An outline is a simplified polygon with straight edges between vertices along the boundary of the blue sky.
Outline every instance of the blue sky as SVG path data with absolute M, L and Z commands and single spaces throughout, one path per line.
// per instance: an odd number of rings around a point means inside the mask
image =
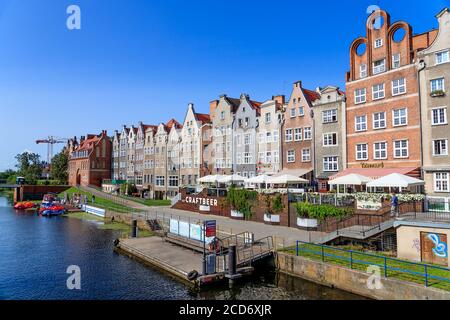
M 292 82 L 301 79 L 306 87 L 313 88 L 333 84 L 343 88 L 349 59 L 349 46 L 353 39 L 364 34 L 367 7 L 374 4 L 390 12 L 392 20 L 404 20 L 412 24 L 415 34 L 437 27 L 435 16 L 444 6 L 450 6 L 450 0 L 417 1 L 397 0 L 300 1 L 296 0 L 188 0 L 0 0 L 0 171 L 14 166 L 14 154 L 27 150 L 46 155 L 46 146 L 35 146 L 34 140 L 50 135 L 69 137 L 93 133 L 106 129 L 110 133 L 124 125 L 141 121 L 157 124 L 173 117 L 182 122 L 188 102 L 195 103 L 197 111 L 208 112 L 209 101 L 224 93 L 232 97 L 246 92 L 255 100 L 263 101 L 276 94 L 289 94 Z M 69 31 L 66 27 L 66 8 L 73 4 L 80 5 L 82 29 Z

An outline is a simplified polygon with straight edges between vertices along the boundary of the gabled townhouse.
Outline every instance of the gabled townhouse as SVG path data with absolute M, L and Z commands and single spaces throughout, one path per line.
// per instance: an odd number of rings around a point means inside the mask
M 85 137 L 81 137 L 80 142 L 71 151 L 69 155 L 69 162 L 68 166 L 69 170 L 69 185 L 74 186 L 94 186 L 101 187 L 103 180 L 111 178 L 112 141 L 105 130 L 98 135 L 90 134 Z
M 166 199 L 166 190 L 167 162 L 167 151 L 168 133 L 166 125 L 162 123 L 158 125 L 158 128 L 155 135 L 155 152 L 154 185 L 154 199 Z
M 120 133 L 116 130 L 113 137 L 112 142 L 113 153 L 112 154 L 112 179 L 117 180 L 121 179 L 120 178 L 119 167 L 120 169 Z
M 156 139 L 155 139 L 158 128 L 158 126 L 147 126 L 145 130 L 144 155 L 144 169 L 143 188 L 147 194 L 147 198 L 154 198 L 155 170 L 155 153 Z
M 131 184 L 136 184 L 136 176 L 137 178 L 136 169 L 136 147 L 137 135 L 138 129 L 132 125 L 128 131 L 127 144 L 128 145 L 127 152 L 127 182 Z
M 429 47 L 436 37 L 436 30 L 413 36 L 412 26 L 402 20 L 391 24 L 390 16 L 386 11 L 380 10 L 372 13 L 368 18 L 366 24 L 366 36 L 355 39 L 350 48 L 350 70 L 347 74 L 346 85 L 347 101 L 346 105 L 347 129 L 347 159 L 349 169 L 342 173 L 354 172 L 373 177 L 373 169 L 389 169 L 382 172 L 396 172 L 413 176 L 420 177 L 421 156 L 420 107 L 418 81 L 416 64 L 418 51 Z
M 298 177 L 302 177 L 312 182 L 314 181 L 314 139 L 313 127 L 314 123 L 313 118 L 313 107 L 312 103 L 321 98 L 317 92 L 303 88 L 301 80 L 293 83 L 293 88 L 290 99 L 284 113 L 284 122 L 282 128 L 282 140 L 283 173 L 294 175 Z
M 256 134 L 259 124 L 260 109 L 261 103 L 250 100 L 249 95 L 243 93 L 240 98 L 240 102 L 235 111 L 232 127 L 233 138 L 234 140 L 232 145 L 233 155 L 232 159 L 233 165 L 233 172 L 244 177 L 252 177 L 256 175 L 257 171 L 257 147 Z
M 285 96 L 281 95 L 272 97 L 272 99 L 261 104 L 260 109 L 259 123 L 257 135 L 257 150 L 258 154 L 257 159 L 256 175 L 263 175 L 261 174 L 272 175 L 276 174 L 282 170 L 281 155 L 282 146 L 281 132 L 284 114 L 283 110 L 285 106 Z
M 326 192 L 329 190 L 328 183 L 329 177 L 341 171 L 346 169 L 346 136 L 345 93 L 341 91 L 338 87 L 328 86 L 324 88 L 317 88 L 316 92 L 320 95 L 320 99 L 313 101 L 314 117 L 314 131 L 315 177 L 318 184 L 318 192 Z
M 126 181 L 128 177 L 127 173 L 128 171 L 128 137 L 130 129 L 128 128 L 124 125 L 120 134 L 119 159 L 119 180 L 123 180 Z
M 436 39 L 428 48 L 419 52 L 418 57 L 420 61 L 419 65 L 420 93 L 422 118 L 421 116 L 423 160 L 423 174 L 426 185 L 426 191 L 428 195 L 446 200 L 447 210 L 450 210 L 450 159 L 449 152 L 450 128 L 448 122 L 448 110 L 450 103 L 450 13 L 448 8 L 444 8 L 437 16 L 439 27 Z
M 212 146 L 213 149 L 211 154 L 213 161 L 213 174 L 231 174 L 233 170 L 233 129 L 234 114 L 240 103 L 240 99 L 231 98 L 224 95 L 222 95 L 217 103 L 213 102 L 210 105 L 215 107 L 211 108 L 212 131 L 213 129 Z
M 167 124 L 166 127 L 168 131 L 167 142 L 167 173 L 166 182 L 167 180 L 166 198 L 172 198 L 176 196 L 179 192 L 180 170 L 180 157 L 181 135 L 182 125 L 172 118 Z
M 180 185 L 185 186 L 196 186 L 201 175 L 201 168 L 202 164 L 208 161 L 204 157 L 203 152 L 209 152 L 210 134 L 211 127 L 210 124 L 210 116 L 207 114 L 196 113 L 192 103 L 188 105 L 188 109 L 183 123 L 183 127 L 181 131 L 180 162 Z
M 144 154 L 145 134 L 146 126 L 140 121 L 137 128 L 136 138 L 135 153 L 135 183 L 138 190 L 141 191 L 143 190 L 143 181 L 144 159 Z

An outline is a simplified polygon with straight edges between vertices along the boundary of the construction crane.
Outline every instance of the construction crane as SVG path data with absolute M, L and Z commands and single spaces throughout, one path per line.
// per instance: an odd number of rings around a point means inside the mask
M 47 144 L 47 162 L 49 166 L 53 157 L 53 146 L 56 144 L 60 144 L 67 143 L 68 139 L 51 136 L 47 137 L 49 138 L 44 139 L 36 140 L 36 144 Z

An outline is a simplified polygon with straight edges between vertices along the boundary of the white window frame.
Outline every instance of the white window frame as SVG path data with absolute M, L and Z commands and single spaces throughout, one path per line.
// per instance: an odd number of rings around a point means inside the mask
M 312 127 L 304 127 L 303 132 L 303 138 L 306 142 L 308 140 L 312 140 Z M 308 135 L 307 133 L 308 131 Z
M 374 40 L 374 47 L 377 48 L 381 48 L 383 45 L 383 40 L 382 38 L 378 38 Z
M 379 100 L 385 98 L 385 84 L 383 83 L 379 84 L 376 84 L 372 86 L 372 100 Z M 378 88 L 381 86 L 381 89 Z
M 326 147 L 333 147 L 338 146 L 338 137 L 337 132 L 331 132 L 329 133 L 324 133 L 323 136 L 323 146 Z M 335 144 L 333 144 L 333 139 L 335 135 Z M 329 143 L 330 141 L 330 136 L 331 138 L 331 144 Z
M 333 123 L 338 121 L 338 110 L 336 109 L 328 109 L 330 110 L 326 110 L 322 111 L 322 123 L 324 124 L 329 123 Z M 335 119 L 335 120 L 333 119 L 334 117 Z
M 287 150 L 287 163 L 295 163 L 296 159 L 295 159 L 296 157 L 295 150 L 293 149 L 289 150 Z
M 362 115 L 360 116 L 355 116 L 355 130 L 356 132 L 360 132 L 367 131 L 368 128 L 367 123 L 367 115 Z M 364 122 L 358 122 L 358 118 L 359 118 L 363 119 L 364 117 Z M 364 123 L 365 128 L 363 129 L 362 130 L 362 126 Z M 358 124 L 361 128 L 359 130 L 358 128 Z
M 367 99 L 366 94 L 367 96 L 367 92 L 366 88 L 362 88 L 360 89 L 356 89 L 354 92 L 354 100 L 355 104 L 360 104 L 365 103 Z
M 311 149 L 309 148 L 306 148 L 302 149 L 302 162 L 311 162 Z M 304 151 L 308 151 L 309 152 L 306 155 L 305 153 Z M 307 158 L 305 158 L 305 154 L 306 156 L 307 155 Z
M 296 117 L 296 108 L 294 107 L 290 109 L 290 117 L 292 118 Z
M 442 138 L 444 139 L 433 139 L 432 142 L 432 152 L 433 156 L 438 157 L 444 156 L 448 156 L 448 139 L 446 139 Z M 440 146 L 441 152 L 444 148 L 445 150 L 445 153 L 436 154 L 436 147 L 435 147 L 437 142 L 440 142 Z M 443 149 L 442 146 L 443 146 L 441 142 L 445 142 L 444 147 Z
M 406 108 L 398 108 L 392 110 L 392 123 L 393 127 L 397 127 L 404 126 L 408 125 L 408 109 Z M 405 110 L 405 115 L 404 117 L 400 116 L 396 116 L 395 113 L 396 111 L 400 111 L 401 110 Z M 398 119 L 402 119 L 405 118 L 405 123 L 403 123 L 395 124 L 395 120 Z
M 400 68 L 401 64 L 401 54 L 399 53 L 397 53 L 392 55 L 392 69 L 396 69 Z
M 293 129 L 286 129 L 285 132 L 285 142 L 292 142 L 293 140 Z M 289 140 L 288 138 L 289 136 Z
M 445 92 L 445 78 L 443 77 L 438 77 L 440 78 L 431 79 L 430 82 L 430 92 L 438 91 L 441 90 Z M 436 88 L 434 91 L 433 88 L 433 83 L 437 81 L 439 81 L 442 80 L 442 88 Z
M 437 192 L 450 192 L 450 172 L 436 172 L 433 174 L 434 186 L 434 191 Z M 446 188 L 444 190 L 444 183 L 446 184 Z M 440 185 L 438 188 L 438 181 Z
M 300 117 L 303 117 L 305 114 L 304 107 L 302 106 L 301 105 L 298 109 L 300 110 L 298 112 Z
M 388 158 L 388 146 L 387 141 L 378 141 L 373 143 L 373 155 L 375 160 L 384 160 Z M 377 148 L 377 144 L 382 145 L 380 144 L 384 144 L 384 149 L 380 148 Z M 383 158 L 382 153 L 384 150 L 385 155 Z M 377 157 L 377 153 L 378 151 L 379 155 Z
M 323 159 L 323 171 L 326 172 L 338 172 L 339 170 L 339 157 L 337 156 L 325 156 Z
M 450 62 L 450 50 L 444 50 L 440 52 L 437 52 L 435 55 L 436 63 L 434 64 L 439 65 L 445 63 L 446 63 Z M 446 54 L 446 59 L 441 61 L 437 61 L 439 60 L 438 57 L 441 54 Z
M 433 126 L 446 125 L 448 124 L 447 113 L 447 107 L 443 107 L 443 106 L 441 107 L 437 107 L 432 109 L 431 112 L 431 123 Z M 444 122 L 435 122 L 434 113 L 435 111 L 439 111 L 437 110 L 443 110 L 444 112 Z M 439 119 L 440 121 L 440 117 L 438 117 Z
M 360 143 L 355 145 L 355 159 L 358 161 L 367 161 L 368 159 L 368 144 L 366 143 Z M 365 146 L 365 151 L 363 150 L 358 151 L 358 147 L 360 146 Z M 363 155 L 364 151 L 366 153 L 366 157 L 361 157 L 358 155 Z
M 379 59 L 381 60 L 374 61 L 373 64 L 373 75 L 381 74 L 382 73 L 386 71 L 386 59 Z M 375 64 L 379 62 L 382 62 L 378 65 Z
M 409 140 L 407 139 L 398 139 L 393 141 L 393 157 L 397 159 L 408 158 L 409 158 Z M 406 156 L 401 155 L 399 156 L 396 155 L 396 151 L 405 149 L 404 147 L 400 147 L 400 149 L 396 148 L 396 142 L 403 142 L 401 141 L 406 141 L 406 152 L 407 152 Z
M 303 131 L 301 127 L 299 128 L 295 128 L 294 131 L 294 141 L 302 141 L 303 139 Z
M 366 78 L 367 76 L 367 65 L 365 64 L 361 64 L 360 67 L 360 78 Z
M 271 122 L 271 117 L 272 119 L 271 114 L 272 113 L 268 112 L 265 114 L 265 122 L 266 124 L 270 124 Z
M 402 78 L 401 78 L 393 80 L 391 84 L 392 88 L 392 96 L 396 96 L 404 94 L 407 92 L 406 85 L 406 78 L 404 77 Z M 402 84 L 394 85 L 398 80 L 399 84 L 402 79 L 404 83 Z M 396 93 L 393 91 L 397 90 L 398 92 Z
M 386 114 L 386 112 L 376 112 L 372 114 L 373 122 L 373 129 L 376 130 L 385 129 L 387 125 Z M 382 120 L 381 118 L 376 119 L 377 114 L 378 115 L 383 115 L 383 116 Z M 381 126 L 382 123 L 384 123 L 384 126 Z

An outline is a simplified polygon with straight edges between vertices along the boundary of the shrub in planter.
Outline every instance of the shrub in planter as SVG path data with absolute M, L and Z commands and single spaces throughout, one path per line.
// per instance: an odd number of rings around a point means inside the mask
M 329 217 L 344 217 L 350 213 L 348 209 L 340 208 L 331 205 L 325 204 L 320 205 L 316 205 L 304 202 L 300 202 L 296 204 L 297 214 L 299 218 L 310 219 L 316 219 L 319 221 L 324 220 Z
M 234 186 L 231 186 L 228 191 L 226 200 L 227 204 L 231 207 L 231 209 L 239 212 L 243 214 L 246 219 L 250 219 L 252 215 L 252 211 L 251 211 L 253 204 L 257 197 L 257 191 L 252 191 L 245 189 L 239 189 Z

